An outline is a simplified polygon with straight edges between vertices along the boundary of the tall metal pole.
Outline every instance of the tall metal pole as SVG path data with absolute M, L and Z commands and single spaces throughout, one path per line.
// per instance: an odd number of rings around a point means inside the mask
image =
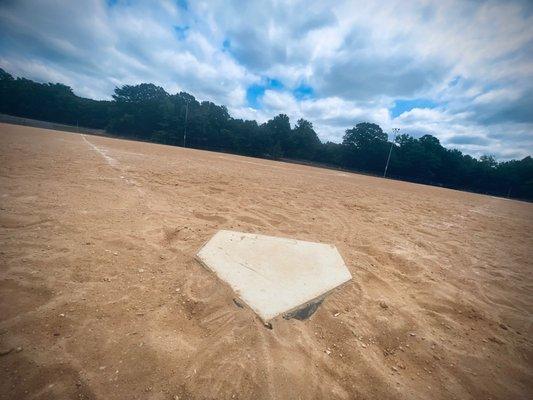
M 399 132 L 399 128 L 393 128 L 394 137 L 392 143 L 391 141 L 391 146 L 389 151 L 387 160 L 384 171 L 383 177 L 384 177 L 385 179 L 388 168 L 392 152 L 393 147 L 394 145 L 394 141 L 398 132 Z
M 187 129 L 188 111 L 188 102 L 186 102 L 185 120 L 184 128 L 183 143 L 183 147 L 186 147 L 186 141 Z

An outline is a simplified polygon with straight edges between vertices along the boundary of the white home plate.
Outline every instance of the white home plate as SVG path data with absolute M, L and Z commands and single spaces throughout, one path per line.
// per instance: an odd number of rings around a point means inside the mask
M 352 278 L 336 248 L 332 245 L 268 236 L 221 230 L 215 234 L 199 252 L 196 258 L 211 270 L 222 280 L 228 283 L 241 299 L 266 323 L 281 314 L 298 317 L 298 311 L 311 307 L 311 314 L 329 292 Z

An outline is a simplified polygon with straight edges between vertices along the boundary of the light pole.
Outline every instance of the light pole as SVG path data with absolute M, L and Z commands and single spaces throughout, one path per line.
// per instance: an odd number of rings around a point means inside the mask
M 384 177 L 385 179 L 388 168 L 394 144 L 395 139 L 400 129 L 398 128 L 393 128 L 392 131 L 393 131 L 393 135 L 394 137 L 392 143 L 391 141 L 391 146 L 389 151 L 387 160 L 384 171 L 383 177 Z

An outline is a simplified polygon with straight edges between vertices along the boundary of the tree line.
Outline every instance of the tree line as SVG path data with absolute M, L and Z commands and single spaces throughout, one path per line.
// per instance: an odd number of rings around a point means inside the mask
M 498 162 L 491 156 L 483 156 L 477 159 L 458 150 L 444 148 L 436 137 L 429 135 L 416 138 L 408 134 L 398 135 L 392 143 L 377 124 L 362 122 L 346 130 L 341 143 L 321 142 L 311 122 L 300 118 L 292 128 L 288 115 L 281 114 L 260 125 L 255 120 L 244 120 L 231 117 L 226 107 L 207 101 L 199 101 L 185 91 L 171 95 L 162 88 L 152 84 L 127 85 L 115 88 L 112 101 L 100 101 L 76 96 L 70 87 L 59 83 L 39 83 L 23 78 L 15 78 L 0 68 L 0 113 L 53 122 L 102 129 L 115 136 L 172 145 L 227 152 L 256 157 L 298 160 L 323 164 L 344 169 L 382 175 L 390 153 L 387 177 L 490 194 L 533 200 L 533 159 L 529 156 L 519 160 Z

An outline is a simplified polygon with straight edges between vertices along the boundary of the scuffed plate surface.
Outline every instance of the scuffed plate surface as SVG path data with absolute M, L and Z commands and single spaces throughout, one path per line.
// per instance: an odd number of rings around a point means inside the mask
M 247 304 L 265 323 L 277 316 L 302 307 L 326 294 L 333 289 L 352 278 L 335 246 L 326 244 L 231 231 L 221 230 L 214 235 L 198 253 L 197 258 L 223 281 L 229 284 L 239 298 Z

